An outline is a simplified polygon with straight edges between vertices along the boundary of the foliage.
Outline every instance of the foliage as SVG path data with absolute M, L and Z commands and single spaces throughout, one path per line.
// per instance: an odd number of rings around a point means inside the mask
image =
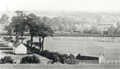
M 64 61 L 68 64 L 78 64 L 79 62 L 75 57 L 73 54 L 69 54 L 68 58 Z
M 34 35 L 35 36 L 39 36 L 39 44 L 40 50 L 44 51 L 43 50 L 44 38 L 48 36 L 48 35 L 52 35 L 53 33 L 52 29 L 51 29 L 50 25 L 47 24 L 47 19 L 50 19 L 46 17 L 41 18 L 32 13 L 28 15 L 27 15 L 26 19 L 27 23 L 26 21 L 26 26 L 28 26 L 28 28 L 31 38 L 31 47 L 32 45 Z
M 119 26 L 115 29 L 114 33 L 116 34 L 120 34 L 120 26 Z
M 23 37 L 25 30 L 26 32 L 26 26 L 25 28 L 26 22 L 26 17 L 24 13 L 19 13 L 21 12 L 17 13 L 17 15 L 12 17 L 11 21 L 13 22 L 10 23 L 10 27 L 15 35 L 16 35 L 16 41 L 20 40 L 19 39 L 20 34 L 22 38 L 22 35 Z M 20 14 L 22 15 L 19 15 Z M 9 30 L 8 31 L 9 33 Z M 11 32 L 11 31 L 10 30 L 10 32 Z
M 118 32 L 116 30 L 115 27 L 111 26 L 108 30 L 108 34 L 111 35 L 112 35 Z
M 50 35 L 51 37 L 53 33 L 53 32 L 49 23 L 49 20 L 51 20 L 47 17 L 42 17 L 42 18 L 35 15 L 36 14 L 31 13 L 27 15 L 24 13 L 22 12 L 24 11 L 16 11 L 17 15 L 12 17 L 11 21 L 12 21 L 9 26 L 7 26 L 6 25 L 5 30 L 9 31 L 6 33 L 9 35 L 11 35 L 13 32 L 16 36 L 16 42 L 20 40 L 19 37 L 20 35 L 22 39 L 23 37 L 23 35 L 27 32 L 29 32 L 29 34 L 31 37 L 31 46 L 32 48 L 33 39 L 35 36 L 39 36 L 39 50 L 42 50 L 43 52 L 44 42 L 44 38 Z M 22 40 L 23 42 L 23 39 Z
M 11 36 L 9 37 L 4 37 L 4 40 L 8 41 L 12 41 L 13 38 Z
M 4 30 L 8 31 L 7 32 L 7 35 L 10 35 L 10 37 L 13 33 L 13 27 L 11 23 L 10 25 L 6 26 L 5 26 Z
M 5 56 L 4 58 L 1 58 L 0 63 L 2 64 L 9 63 L 13 63 L 13 59 L 9 56 Z
M 27 56 L 22 58 L 20 62 L 21 64 L 25 64 L 30 63 L 28 64 L 32 63 L 36 64 L 40 63 L 40 61 L 38 57 L 34 55 L 32 56 Z
M 52 63 L 59 62 L 63 64 L 65 63 L 70 64 L 78 64 L 78 62 L 75 57 L 74 55 L 70 54 L 69 56 L 66 54 L 60 54 L 57 52 L 51 52 L 47 50 L 46 50 L 39 52 L 39 55 L 43 56 L 53 61 L 52 62 Z

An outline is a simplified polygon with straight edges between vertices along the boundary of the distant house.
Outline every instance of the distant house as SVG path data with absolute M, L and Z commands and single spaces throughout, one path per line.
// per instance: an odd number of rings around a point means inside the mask
M 102 55 L 99 57 L 99 64 L 101 64 L 105 63 L 105 57 L 106 56 Z
M 109 28 L 114 26 L 112 25 L 114 24 L 98 24 L 98 25 L 102 32 L 103 31 L 108 31 Z
M 23 44 L 19 42 L 18 42 L 14 44 L 13 49 L 13 53 L 16 54 L 27 54 L 27 47 Z

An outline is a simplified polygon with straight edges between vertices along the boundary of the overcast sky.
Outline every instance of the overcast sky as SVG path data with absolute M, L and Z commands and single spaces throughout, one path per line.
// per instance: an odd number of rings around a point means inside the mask
M 105 12 L 120 12 L 120 0 L 0 0 L 0 11 L 6 11 L 7 8 L 9 11 L 22 10 L 44 10 L 59 11 L 83 11 L 98 12 L 102 12 L 100 11 Z

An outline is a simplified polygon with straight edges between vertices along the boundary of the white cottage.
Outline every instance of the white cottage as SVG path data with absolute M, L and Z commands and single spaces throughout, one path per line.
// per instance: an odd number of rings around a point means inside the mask
M 27 54 L 27 47 L 23 44 L 19 42 L 15 44 L 14 43 L 13 49 L 13 53 L 16 54 Z
M 99 64 L 101 64 L 105 63 L 105 57 L 106 56 L 102 55 L 99 57 Z

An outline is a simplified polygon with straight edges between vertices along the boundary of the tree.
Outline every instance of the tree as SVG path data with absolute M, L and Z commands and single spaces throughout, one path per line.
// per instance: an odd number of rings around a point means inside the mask
M 19 35 L 21 35 L 21 39 L 22 38 L 24 33 L 26 29 L 25 28 L 26 22 L 25 24 L 26 20 L 26 17 L 24 13 L 20 12 L 16 12 L 17 14 L 17 16 L 13 16 L 11 20 L 12 20 L 11 24 L 14 29 L 13 30 L 16 36 L 16 41 L 20 40 L 19 39 Z M 23 41 L 24 40 L 22 40 L 22 41 Z
M 11 23 L 10 25 L 6 26 L 5 26 L 4 30 L 8 31 L 7 32 L 7 36 L 8 35 L 11 37 L 13 33 L 13 27 Z
M 22 58 L 20 62 L 21 64 L 25 64 L 30 63 L 28 64 L 32 63 L 36 64 L 40 63 L 40 61 L 38 57 L 34 55 L 32 56 L 27 56 Z
M 113 35 L 115 31 L 115 27 L 111 26 L 108 30 L 108 34 L 111 35 Z
M 45 22 L 47 22 L 49 18 L 44 17 L 42 18 L 39 17 L 34 14 L 32 14 L 32 13 L 28 15 L 27 20 L 28 21 L 27 24 L 29 27 L 29 31 L 31 38 L 31 47 L 32 45 L 34 35 L 35 36 L 39 36 L 39 46 L 40 50 L 44 51 L 43 50 L 44 44 L 44 38 L 48 36 L 53 34 L 53 31 L 48 23 Z
M 38 24 L 40 23 L 40 18 L 35 15 L 36 14 L 30 13 L 31 14 L 27 15 L 26 20 L 26 26 L 29 28 L 27 28 L 31 37 L 30 43 L 31 41 L 31 46 L 32 48 L 33 38 L 34 36 L 38 36 L 37 35 Z
M 92 26 L 90 32 L 93 34 L 100 34 L 100 32 L 97 27 L 98 26 Z
M 8 23 L 9 22 L 9 18 L 7 14 L 2 14 L 2 16 L 0 20 L 0 22 L 4 23 Z
M 53 31 L 50 26 L 42 22 L 42 23 L 39 24 L 37 28 L 38 28 L 37 31 L 39 38 L 40 47 L 43 52 L 44 45 L 44 41 L 45 37 L 50 36 L 48 35 L 52 36 L 53 35 Z
M 120 25 L 118 25 L 114 32 L 116 34 L 120 34 Z
M 43 46 L 44 42 L 44 38 L 48 36 L 53 34 L 53 30 L 52 30 L 50 25 L 49 22 L 50 19 L 47 17 L 45 17 L 41 18 L 32 13 L 28 14 L 30 15 L 25 15 L 23 12 L 19 11 L 17 11 L 17 16 L 13 16 L 12 19 L 11 25 L 16 36 L 16 40 L 17 42 L 20 34 L 22 39 L 22 35 L 23 36 L 25 31 L 28 31 L 31 37 L 31 48 L 32 46 L 34 36 L 39 36 L 39 44 L 40 50 L 44 51 L 43 50 L 44 44 Z
M 0 63 L 2 64 L 9 63 L 13 63 L 13 59 L 9 56 L 5 56 L 4 58 L 1 58 Z

